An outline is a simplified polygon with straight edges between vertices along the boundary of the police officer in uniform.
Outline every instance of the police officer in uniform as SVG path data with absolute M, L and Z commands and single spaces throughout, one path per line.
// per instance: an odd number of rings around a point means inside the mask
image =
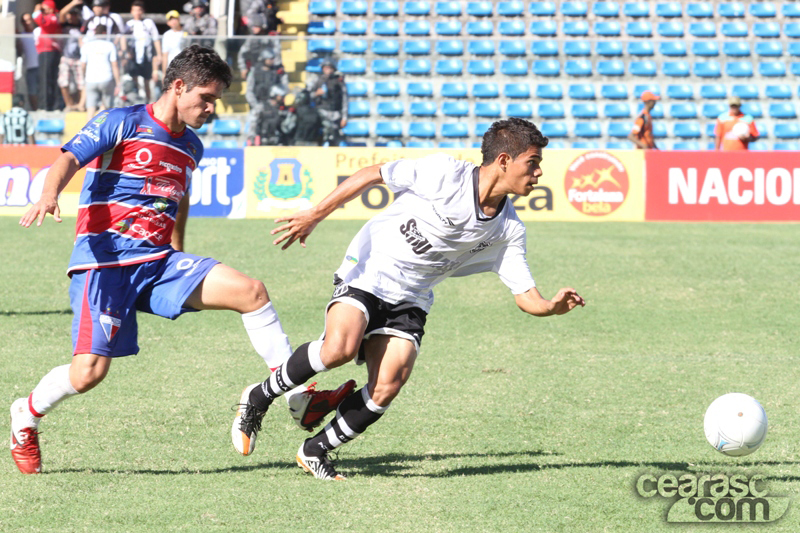
M 247 85 L 246 98 L 251 109 L 249 119 L 251 134 L 263 136 L 263 129 L 260 125 L 265 118 L 264 113 L 268 111 L 267 107 L 271 105 L 270 99 L 276 96 L 282 97 L 288 90 L 288 76 L 283 67 L 275 64 L 275 57 L 271 50 L 263 49 L 259 57 L 260 62 L 251 69 L 247 77 Z
M 190 44 L 197 44 L 209 48 L 213 48 L 215 39 L 218 33 L 217 26 L 217 20 L 208 13 L 208 4 L 207 0 L 192 0 L 191 5 L 191 17 L 184 23 L 183 28 L 187 35 L 195 38 L 190 40 Z M 209 39 L 197 39 L 196 36 L 209 36 Z
M 323 142 L 331 146 L 338 146 L 341 139 L 341 129 L 347 124 L 348 101 L 347 90 L 343 75 L 337 72 L 332 59 L 326 58 L 322 63 L 322 73 L 316 77 L 311 78 L 307 84 L 307 88 L 311 94 L 322 120 L 323 128 Z

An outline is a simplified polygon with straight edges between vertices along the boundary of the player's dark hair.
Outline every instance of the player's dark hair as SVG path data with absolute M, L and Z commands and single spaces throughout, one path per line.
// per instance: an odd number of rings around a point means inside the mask
M 144 0 L 135 0 L 131 3 L 131 7 L 137 6 L 142 8 L 142 10 L 145 10 L 145 4 Z
M 528 150 L 531 146 L 546 147 L 549 141 L 533 123 L 519 118 L 511 118 L 494 122 L 484 135 L 481 147 L 482 157 L 482 166 L 488 166 L 502 153 L 506 153 L 513 159 Z
M 176 79 L 182 79 L 189 92 L 196 86 L 204 86 L 216 81 L 223 82 L 226 88 L 230 87 L 232 80 L 232 73 L 230 67 L 214 50 L 194 44 L 180 52 L 169 64 L 163 82 L 163 91 L 168 90 Z

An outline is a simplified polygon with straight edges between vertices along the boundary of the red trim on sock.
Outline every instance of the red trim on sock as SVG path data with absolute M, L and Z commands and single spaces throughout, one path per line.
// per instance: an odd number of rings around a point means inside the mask
M 36 411 L 33 407 L 32 400 L 32 393 L 31 393 L 28 398 L 28 406 L 30 411 L 34 416 L 35 417 L 40 418 L 44 416 L 44 414 L 41 414 Z
M 280 366 L 277 366 L 273 368 L 270 368 L 271 372 L 275 372 L 279 367 Z

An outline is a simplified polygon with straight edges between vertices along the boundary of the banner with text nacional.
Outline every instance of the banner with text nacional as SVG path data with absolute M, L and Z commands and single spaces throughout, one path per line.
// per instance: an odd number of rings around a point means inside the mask
M 646 220 L 705 221 L 800 221 L 800 163 L 795 152 L 716 152 L 712 151 L 676 152 L 648 151 L 645 156 L 647 173 L 646 202 Z
M 628 221 L 644 221 L 644 158 L 641 151 L 566 150 L 545 150 L 542 167 L 544 173 L 534 191 L 527 197 L 511 197 L 521 220 L 598 221 L 605 220 Z M 245 152 L 245 183 L 248 218 L 277 218 L 317 204 L 341 182 L 361 168 L 400 159 L 415 159 L 434 153 L 445 152 L 456 158 L 480 164 L 482 155 L 478 149 L 342 148 L 291 147 L 246 147 Z M 368 219 L 391 203 L 393 195 L 384 185 L 372 188 L 333 213 L 330 218 L 345 219 Z

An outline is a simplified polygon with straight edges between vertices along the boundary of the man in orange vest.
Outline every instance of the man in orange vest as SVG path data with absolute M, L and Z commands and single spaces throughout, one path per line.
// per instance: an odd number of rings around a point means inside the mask
M 631 132 L 627 138 L 635 144 L 637 149 L 642 149 L 646 150 L 653 149 L 658 149 L 653 136 L 653 131 L 652 120 L 650 112 L 656 104 L 660 97 L 651 91 L 647 90 L 641 94 L 641 99 L 644 103 L 644 108 L 637 117 Z
M 722 114 L 717 118 L 715 130 L 715 150 L 729 151 L 748 150 L 749 143 L 756 140 L 760 135 L 756 127 L 752 116 L 741 111 L 741 99 L 737 96 L 731 96 L 728 101 L 730 107 L 729 111 Z

